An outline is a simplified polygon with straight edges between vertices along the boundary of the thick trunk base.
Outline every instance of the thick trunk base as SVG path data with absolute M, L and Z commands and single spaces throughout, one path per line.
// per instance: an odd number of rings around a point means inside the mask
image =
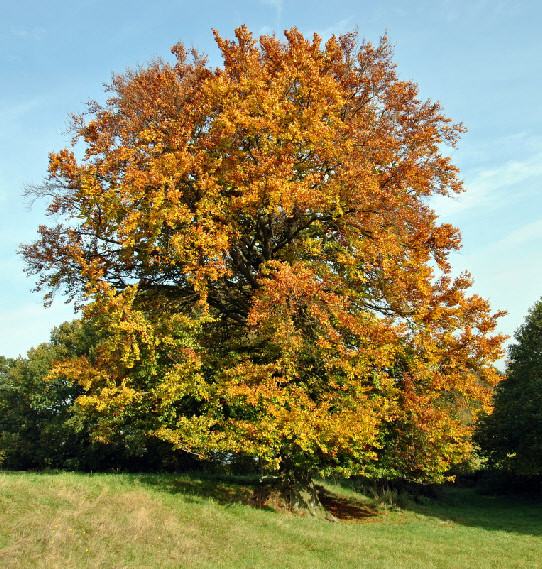
M 333 516 L 326 511 L 319 498 L 318 489 L 309 473 L 303 472 L 298 470 L 288 469 L 281 472 L 279 480 L 277 482 L 276 487 L 284 504 L 292 511 L 324 519 L 333 519 Z
M 321 503 L 315 486 L 313 482 L 309 484 L 293 481 L 284 482 L 280 481 L 278 487 L 279 492 L 282 499 L 289 509 L 301 513 L 306 513 L 315 517 L 325 517 L 327 513 Z

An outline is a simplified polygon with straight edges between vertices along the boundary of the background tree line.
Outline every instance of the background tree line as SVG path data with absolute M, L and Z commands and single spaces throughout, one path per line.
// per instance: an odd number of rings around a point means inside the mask
M 482 416 L 478 423 L 474 439 L 480 449 L 480 453 L 487 461 L 488 466 L 499 471 L 522 477 L 542 477 L 542 300 L 538 300 L 530 309 L 523 324 L 519 327 L 514 336 L 516 341 L 509 347 L 506 374 L 506 379 L 497 386 L 493 397 L 494 408 L 493 413 Z
M 182 470 L 196 468 L 200 462 L 189 454 L 174 450 L 171 444 L 145 435 L 136 424 L 125 424 L 118 431 L 116 437 L 107 444 L 92 436 L 97 421 L 77 407 L 74 401 L 86 391 L 69 377 L 46 378 L 53 363 L 67 357 L 92 356 L 95 349 L 98 332 L 91 323 L 74 320 L 54 328 L 49 341 L 29 350 L 26 357 L 20 357 L 16 359 L 0 356 L 0 468 L 15 470 L 42 469 L 61 469 L 91 471 L 100 471 L 114 469 L 133 471 L 158 470 Z

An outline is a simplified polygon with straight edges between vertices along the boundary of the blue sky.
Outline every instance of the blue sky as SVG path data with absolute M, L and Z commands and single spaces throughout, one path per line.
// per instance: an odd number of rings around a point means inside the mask
M 325 38 L 357 27 L 361 36 L 376 42 L 386 31 L 394 48 L 400 77 L 418 82 L 422 97 L 441 101 L 447 115 L 469 128 L 452 157 L 460 168 L 467 192 L 455 199 L 437 200 L 433 203 L 441 217 L 462 229 L 463 249 L 451 258 L 456 273 L 468 269 L 475 279 L 474 291 L 491 300 L 492 308 L 508 310 L 509 315 L 501 319 L 500 331 L 510 335 L 521 324 L 529 307 L 542 296 L 542 107 L 539 102 L 542 83 L 542 3 L 537 1 L 471 0 L 333 0 L 199 0 L 47 0 L 1 0 L 0 9 L 0 217 L 0 354 L 15 357 L 48 338 L 52 327 L 74 316 L 73 309 L 59 297 L 50 309 L 42 308 L 40 296 L 29 291 L 34 284 L 23 274 L 23 265 L 15 252 L 19 243 L 33 241 L 38 225 L 45 222 L 41 203 L 28 210 L 21 196 L 25 184 L 38 183 L 46 173 L 48 152 L 67 146 L 68 137 L 65 133 L 68 113 L 82 111 L 88 99 L 104 100 L 103 84 L 108 82 L 112 72 L 143 64 L 158 56 L 170 61 L 170 47 L 180 40 L 208 54 L 211 65 L 220 64 L 210 29 L 216 28 L 224 36 L 231 37 L 236 26 L 246 23 L 257 36 L 295 26 L 308 35 L 316 31 Z

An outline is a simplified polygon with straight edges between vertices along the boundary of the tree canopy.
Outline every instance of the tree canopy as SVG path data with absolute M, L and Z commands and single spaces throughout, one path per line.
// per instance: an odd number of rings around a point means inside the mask
M 472 281 L 468 273 L 452 278 L 447 255 L 460 247 L 459 230 L 438 220 L 429 198 L 462 192 L 458 171 L 443 149 L 455 145 L 463 127 L 450 121 L 436 102 L 419 100 L 416 84 L 398 79 L 388 41 L 358 44 L 355 32 L 327 40 L 307 39 L 295 28 L 286 31 L 284 41 L 273 35 L 255 39 L 244 25 L 230 41 L 214 33 L 224 65 L 212 70 L 202 55 L 176 44 L 174 66 L 161 61 L 113 77 L 107 104 L 91 103 L 85 114 L 73 117 L 74 143 L 85 149 L 82 157 L 69 148 L 51 154 L 48 179 L 33 192 L 49 199 L 48 212 L 58 223 L 40 227 L 38 240 L 20 249 L 47 302 L 57 290 L 76 300 L 105 333 L 95 358 L 67 358 L 56 370 L 77 379 L 87 392 L 77 403 L 100 417 L 98 434 L 106 440 L 122 420 L 137 419 L 150 433 L 203 456 L 220 450 L 258 455 L 283 473 L 368 472 L 376 466 L 413 479 L 441 479 L 451 463 L 460 460 L 469 447 L 470 427 L 464 417 L 486 406 L 498 377 L 491 363 L 501 355 L 502 336 L 494 333 L 497 317 L 484 299 L 467 293 Z
M 516 342 L 509 347 L 507 367 L 507 378 L 497 387 L 494 398 L 494 412 L 481 418 L 475 437 L 481 448 L 481 453 L 488 461 L 490 466 L 522 476 L 542 475 L 542 300 L 538 300 L 530 309 L 523 323 L 514 334 Z

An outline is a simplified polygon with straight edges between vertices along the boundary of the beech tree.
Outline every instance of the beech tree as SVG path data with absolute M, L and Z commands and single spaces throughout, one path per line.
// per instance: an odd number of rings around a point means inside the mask
M 388 471 L 416 480 L 441 480 L 452 462 L 460 460 L 469 449 L 470 429 L 461 417 L 486 407 L 498 377 L 490 363 L 500 356 L 503 337 L 494 333 L 497 317 L 483 298 L 468 294 L 470 275 L 452 278 L 447 254 L 460 247 L 459 230 L 438 220 L 429 198 L 462 192 L 458 171 L 443 149 L 455 145 L 463 127 L 444 116 L 439 103 L 419 100 L 416 84 L 398 79 L 388 41 L 358 44 L 355 32 L 329 39 L 324 45 L 317 35 L 308 40 L 295 28 L 286 31 L 284 41 L 274 36 L 254 37 L 243 25 L 231 41 L 214 34 L 223 58 L 223 67 L 211 69 L 203 56 L 175 45 L 176 65 L 161 62 L 113 76 L 107 104 L 90 103 L 87 113 L 73 118 L 74 141 L 85 149 L 80 159 L 69 148 L 50 155 L 48 179 L 33 192 L 49 199 L 48 212 L 58 223 L 40 227 L 38 240 L 20 248 L 48 303 L 56 291 L 65 291 L 106 333 L 93 363 L 84 357 L 58 363 L 57 372 L 77 378 L 87 393 L 77 403 L 101 417 L 97 435 L 105 440 L 124 420 L 144 417 L 149 433 L 203 456 L 220 451 L 257 455 L 279 473 L 290 502 L 318 507 L 311 481 L 316 472 L 362 473 L 382 463 Z
M 481 449 L 481 453 L 492 467 L 521 476 L 542 476 L 542 299 L 531 307 L 523 323 L 514 334 L 516 342 L 509 347 L 509 359 L 506 371 L 508 377 L 497 387 L 494 397 L 494 410 L 492 414 L 483 416 L 479 422 L 475 437 Z

